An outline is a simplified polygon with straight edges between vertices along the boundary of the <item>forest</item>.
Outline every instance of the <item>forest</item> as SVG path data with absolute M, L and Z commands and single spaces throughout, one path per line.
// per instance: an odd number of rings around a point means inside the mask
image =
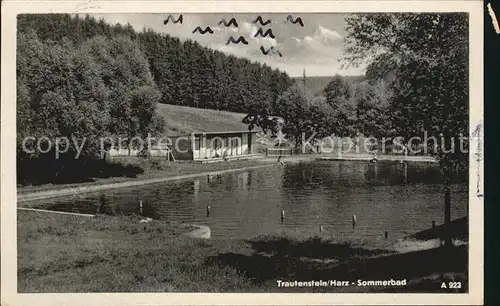
M 111 25 L 102 20 L 98 20 L 88 15 L 84 18 L 62 14 L 50 14 L 48 15 L 19 15 L 18 20 L 18 28 L 21 36 L 34 32 L 40 41 L 46 42 L 51 41 L 60 44 L 70 44 L 76 47 L 86 44 L 88 40 L 101 36 L 101 42 L 119 38 L 133 44 L 147 61 L 150 73 L 161 95 L 159 101 L 161 103 L 212 109 L 218 109 L 244 113 L 254 110 L 269 109 L 278 96 L 294 82 L 285 72 L 272 68 L 267 65 L 240 58 L 201 46 L 198 42 L 190 40 L 182 41 L 178 38 L 155 32 L 149 28 L 138 33 L 129 25 Z

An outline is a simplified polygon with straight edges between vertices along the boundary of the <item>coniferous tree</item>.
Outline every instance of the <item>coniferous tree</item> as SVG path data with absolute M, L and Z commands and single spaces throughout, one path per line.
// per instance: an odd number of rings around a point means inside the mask
M 123 25 L 119 24 L 110 25 L 102 20 L 97 20 L 89 15 L 83 16 L 72 16 L 68 14 L 42 14 L 38 15 L 19 15 L 18 20 L 20 32 L 34 30 L 41 40 L 51 40 L 55 42 L 62 42 L 63 38 L 78 46 L 90 38 L 98 36 L 103 36 L 109 39 L 120 36 L 129 37 L 132 41 L 137 40 L 148 61 L 151 73 L 157 86 L 161 93 L 160 103 L 164 103 L 241 112 L 263 109 L 276 113 L 272 106 L 274 102 L 293 82 L 286 73 L 274 70 L 267 66 L 252 62 L 203 47 L 199 43 L 191 41 L 182 42 L 177 38 L 147 30 L 136 33 L 130 24 Z M 245 98 L 245 103 L 241 98 L 241 93 Z

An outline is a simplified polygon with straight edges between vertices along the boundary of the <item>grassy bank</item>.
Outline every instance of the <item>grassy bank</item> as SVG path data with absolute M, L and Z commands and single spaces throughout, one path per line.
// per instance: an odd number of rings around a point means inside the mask
M 335 241 L 316 237 L 290 237 L 286 235 L 259 237 L 249 240 L 203 240 L 193 239 L 180 235 L 189 229 L 178 224 L 156 221 L 141 224 L 136 217 L 120 217 L 100 216 L 92 218 L 23 211 L 18 211 L 18 292 L 162 292 L 166 291 L 205 292 L 362 292 L 378 290 L 370 287 L 331 287 L 277 288 L 277 280 L 324 280 L 331 279 L 355 281 L 361 279 L 408 278 L 409 285 L 398 290 L 414 292 L 428 291 L 443 292 L 439 287 L 442 280 L 465 280 L 467 251 L 465 246 L 454 248 L 446 253 L 441 248 L 400 254 L 389 248 L 368 249 L 360 242 Z
M 248 114 L 209 109 L 205 109 L 158 103 L 156 111 L 159 115 L 164 118 L 166 123 L 165 130 L 165 135 L 183 135 L 195 132 L 211 132 L 234 131 L 243 131 L 248 129 L 248 126 L 241 121 Z
M 102 216 L 91 218 L 32 212 L 18 212 L 18 241 L 19 279 L 18 284 L 20 292 L 76 292 L 179 291 L 185 288 L 191 291 L 207 291 L 230 290 L 244 285 L 244 278 L 239 275 L 235 269 L 203 264 L 203 258 L 199 251 L 213 253 L 222 249 L 225 245 L 209 245 L 205 241 L 181 237 L 182 233 L 188 230 L 178 224 L 158 222 L 140 223 L 133 217 L 112 217 Z

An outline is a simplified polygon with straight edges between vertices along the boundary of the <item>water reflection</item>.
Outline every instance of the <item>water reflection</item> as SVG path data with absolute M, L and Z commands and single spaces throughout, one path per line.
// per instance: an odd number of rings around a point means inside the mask
M 198 195 L 200 191 L 200 185 L 201 183 L 199 179 L 197 179 L 193 181 L 193 191 L 195 195 Z
M 246 191 L 248 190 L 249 180 L 249 172 L 243 172 L 237 175 L 238 185 L 238 189 L 241 190 Z
M 179 181 L 104 192 L 83 198 L 58 199 L 38 204 L 45 208 L 58 210 L 119 215 L 140 213 L 138 202 L 143 202 L 142 214 L 147 217 L 184 222 L 200 223 L 211 226 L 213 238 L 247 238 L 262 234 L 276 233 L 283 230 L 317 234 L 319 226 L 323 227 L 323 235 L 382 238 L 386 230 L 391 238 L 401 237 L 407 233 L 428 228 L 433 220 L 440 224 L 443 219 L 443 193 L 441 172 L 427 165 L 404 165 L 397 163 L 379 163 L 371 165 L 365 162 L 310 162 L 306 163 L 291 163 L 286 165 L 228 174 L 217 177 Z M 452 185 L 452 219 L 466 215 L 468 185 L 464 183 Z M 356 229 L 352 228 L 352 215 L 357 217 Z M 281 210 L 285 210 L 285 221 L 281 223 Z M 207 205 L 211 207 L 210 217 L 206 213 Z

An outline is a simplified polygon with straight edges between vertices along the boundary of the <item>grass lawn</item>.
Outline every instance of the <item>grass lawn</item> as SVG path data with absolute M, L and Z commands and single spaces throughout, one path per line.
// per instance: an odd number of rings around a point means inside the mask
M 208 265 L 204 263 L 205 255 L 225 251 L 229 246 L 225 243 L 214 243 L 180 236 L 189 229 L 176 224 L 159 222 L 139 223 L 139 218 L 98 216 L 93 218 L 33 212 L 19 211 L 18 216 L 18 288 L 20 292 L 95 292 L 162 291 L 221 291 L 234 290 L 245 286 L 247 280 L 233 268 L 216 265 Z M 246 248 L 242 242 L 241 246 L 234 246 L 243 252 Z
M 168 291 L 195 292 L 363 292 L 381 290 L 376 288 L 350 286 L 346 287 L 327 287 L 277 288 L 277 280 L 341 280 L 408 279 L 408 286 L 392 291 L 423 292 L 452 292 L 438 288 L 442 280 L 463 281 L 462 291 L 466 290 L 467 246 L 456 247 L 451 250 L 435 249 L 411 252 L 401 254 L 390 248 L 366 248 L 362 242 L 337 241 L 318 237 L 289 237 L 285 234 L 253 238 L 248 240 L 202 240 L 190 238 L 180 235 L 189 229 L 179 224 L 156 221 L 140 223 L 138 217 L 122 217 L 100 216 L 92 218 L 26 211 L 18 211 L 18 292 L 164 292 Z
M 248 130 L 248 125 L 242 123 L 242 120 L 247 114 L 208 109 L 204 109 L 166 104 L 157 104 L 157 111 L 165 120 L 166 125 L 165 132 L 168 136 L 189 134 L 193 132 L 211 132 L 234 131 L 244 131 Z

